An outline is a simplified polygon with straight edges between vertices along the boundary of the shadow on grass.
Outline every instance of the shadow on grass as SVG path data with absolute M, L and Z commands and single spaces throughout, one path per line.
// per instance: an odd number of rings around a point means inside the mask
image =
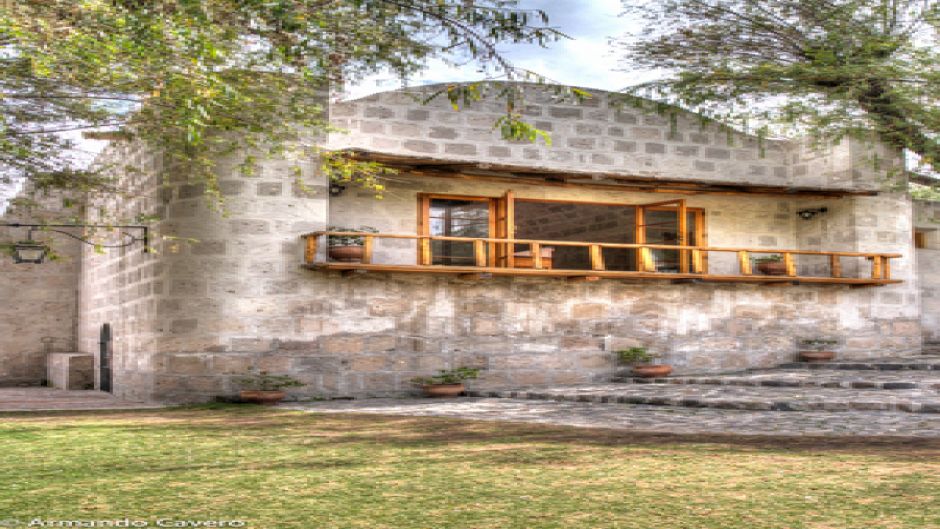
M 227 435 L 243 442 L 278 442 L 301 445 L 324 441 L 333 446 L 344 443 L 378 443 L 399 447 L 423 447 L 458 443 L 479 444 L 516 444 L 529 443 L 589 446 L 630 446 L 642 448 L 679 447 L 683 445 L 711 445 L 715 448 L 766 450 L 793 452 L 829 452 L 887 457 L 898 460 L 917 460 L 940 457 L 940 438 L 892 437 L 847 437 L 648 433 L 624 430 L 545 425 L 515 422 L 499 422 L 436 417 L 421 417 L 374 414 L 321 414 L 256 406 L 212 404 L 149 410 L 15 413 L 0 417 L 0 440 L 5 429 L 11 440 L 31 434 L 42 435 L 79 428 L 107 429 L 138 435 L 183 435 L 190 437 Z

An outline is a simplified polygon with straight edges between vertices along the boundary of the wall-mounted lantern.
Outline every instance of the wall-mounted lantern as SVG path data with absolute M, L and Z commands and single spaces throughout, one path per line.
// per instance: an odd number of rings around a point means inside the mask
M 825 206 L 820 208 L 811 208 L 799 210 L 797 214 L 801 219 L 805 220 L 809 220 L 813 218 L 819 214 L 825 213 L 829 210 Z
M 9 223 L 0 225 L 1 227 L 28 228 L 26 240 L 16 242 L 11 245 L 14 262 L 18 264 L 41 264 L 49 253 L 49 247 L 40 241 L 35 241 L 32 234 L 37 231 L 55 232 L 77 240 L 83 243 L 101 248 L 121 248 L 130 246 L 138 242 L 143 243 L 145 253 L 149 253 L 149 227 L 132 225 L 118 226 L 83 224 L 31 224 Z M 82 228 L 89 227 L 128 230 L 142 230 L 142 237 L 137 237 L 126 231 L 120 232 L 125 239 L 123 243 L 107 245 L 96 243 L 63 230 L 53 229 L 54 228 Z

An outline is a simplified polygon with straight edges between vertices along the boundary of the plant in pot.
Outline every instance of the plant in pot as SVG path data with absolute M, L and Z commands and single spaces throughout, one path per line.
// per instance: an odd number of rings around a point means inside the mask
M 344 262 L 360 262 L 363 256 L 363 237 L 356 235 L 331 235 L 328 237 L 329 253 L 329 257 L 335 261 Z M 379 233 L 375 228 L 367 226 L 362 226 L 358 229 L 330 226 L 327 230 L 338 232 L 363 233 Z
M 631 347 L 631 348 L 620 350 L 616 353 L 620 362 L 626 365 L 631 365 L 632 375 L 643 378 L 655 378 L 668 376 L 672 371 L 672 366 L 665 364 L 655 364 L 651 363 L 656 356 L 643 347 Z
M 833 350 L 833 346 L 837 344 L 837 340 L 817 338 L 799 340 L 799 357 L 801 361 L 808 362 L 823 362 L 831 360 L 836 356 Z
M 283 400 L 286 396 L 284 389 L 292 387 L 300 387 L 306 384 L 287 375 L 273 375 L 265 371 L 256 371 L 252 370 L 250 375 L 241 377 L 238 381 L 244 389 L 240 390 L 239 395 L 241 402 L 266 405 L 273 405 Z
M 786 266 L 783 260 L 783 256 L 779 254 L 772 254 L 762 257 L 757 258 L 753 261 L 756 263 L 758 271 L 765 275 L 786 275 Z
M 475 379 L 479 376 L 480 368 L 460 367 L 459 368 L 448 370 L 440 370 L 437 375 L 425 377 L 417 377 L 412 379 L 412 383 L 422 388 L 426 396 L 431 397 L 456 397 L 463 393 L 466 389 L 464 383 L 465 380 Z

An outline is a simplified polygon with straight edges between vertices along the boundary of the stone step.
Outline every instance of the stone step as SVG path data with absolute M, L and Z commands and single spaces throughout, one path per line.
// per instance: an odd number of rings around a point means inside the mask
M 875 390 L 811 387 L 757 387 L 696 384 L 621 384 L 611 383 L 544 388 L 530 388 L 469 391 L 468 396 L 582 402 L 639 404 L 680 407 L 733 409 L 738 410 L 794 411 L 899 411 L 915 413 L 940 413 L 940 396 L 937 392 L 918 389 Z
M 778 368 L 785 369 L 836 370 L 867 371 L 898 371 L 905 370 L 928 371 L 940 371 L 940 355 L 920 355 L 911 357 L 874 359 L 870 359 L 854 361 L 806 362 L 795 362 L 783 364 Z
M 940 391 L 940 372 L 911 370 L 897 371 L 857 371 L 794 369 L 774 369 L 741 373 L 706 376 L 678 376 L 656 379 L 628 377 L 613 377 L 612 382 L 619 383 L 652 384 L 709 385 L 765 387 L 811 387 L 884 390 L 913 389 Z

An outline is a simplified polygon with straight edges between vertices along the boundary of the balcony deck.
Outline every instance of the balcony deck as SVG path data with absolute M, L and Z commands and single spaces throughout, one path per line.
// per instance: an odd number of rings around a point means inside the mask
M 305 266 L 312 269 L 373 272 L 449 274 L 470 278 L 480 278 L 501 276 L 555 277 L 589 281 L 603 279 L 662 280 L 681 282 L 728 282 L 770 284 L 831 284 L 861 287 L 903 283 L 891 277 L 890 261 L 903 255 L 895 253 L 839 252 L 785 249 L 708 247 L 653 244 L 597 243 L 590 242 L 434 236 L 326 231 L 306 233 Z M 362 257 L 360 262 L 341 262 L 317 260 L 321 238 L 331 236 L 358 237 L 362 239 Z M 412 239 L 416 241 L 416 264 L 385 264 L 372 262 L 375 239 Z M 544 266 L 542 248 L 559 246 L 584 247 L 590 257 L 591 269 L 560 269 Z M 474 266 L 434 265 L 431 241 L 447 241 L 467 243 L 473 246 Z M 635 249 L 638 255 L 636 271 L 608 270 L 604 263 L 603 249 Z M 710 253 L 735 253 L 738 270 L 733 274 L 708 274 L 705 264 Z M 829 263 L 829 276 L 799 275 L 798 270 L 798 256 L 825 256 Z M 781 275 L 767 275 L 755 272 L 751 261 L 754 255 L 779 255 L 786 271 Z M 862 277 L 843 277 L 842 258 L 866 258 L 870 263 L 870 273 Z M 680 263 L 677 271 L 658 270 L 653 258 L 653 250 L 677 251 Z M 517 266 L 509 248 L 516 249 L 520 244 L 529 247 L 525 266 Z M 494 262 L 500 254 L 499 265 Z

